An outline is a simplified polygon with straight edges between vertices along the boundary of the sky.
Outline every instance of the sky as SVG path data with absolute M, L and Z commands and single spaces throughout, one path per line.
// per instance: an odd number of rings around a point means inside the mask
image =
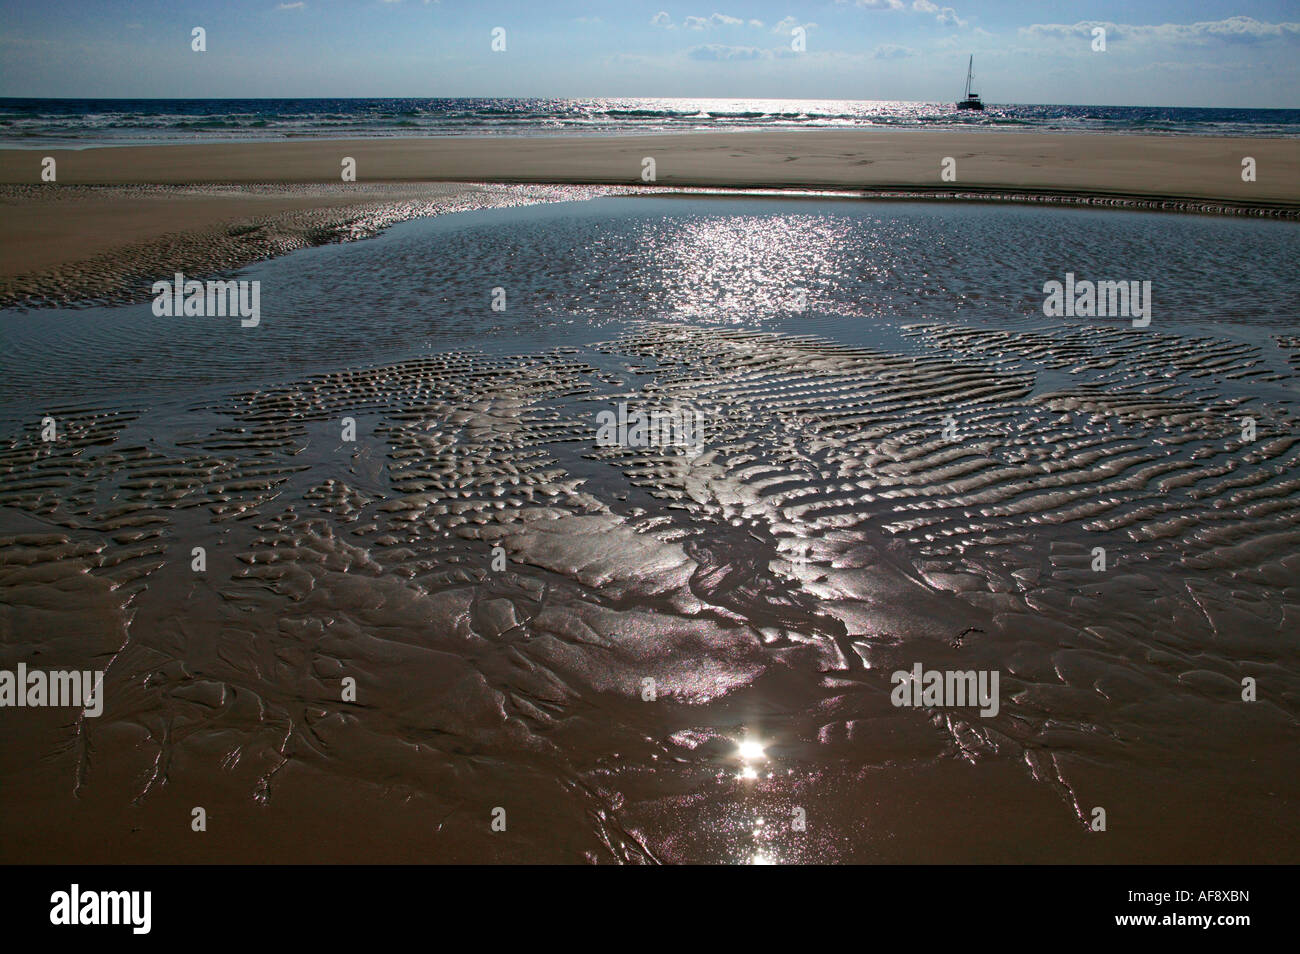
M 988 103 L 1026 103 L 1300 108 L 1300 0 L 1119 0 L 992 0 L 984 2 L 929 0 L 664 0 L 611 2 L 470 0 L 251 0 L 144 2 L 109 0 L 0 0 L 0 96 L 142 98 L 461 96 L 762 98 L 951 101 L 963 92 L 968 54 L 975 56 L 976 88 Z M 195 27 L 205 30 L 206 52 L 190 48 Z M 1106 50 L 1094 50 L 1094 25 L 1106 29 Z M 493 30 L 503 29 L 505 50 L 493 50 Z M 806 48 L 795 51 L 796 28 L 802 28 Z

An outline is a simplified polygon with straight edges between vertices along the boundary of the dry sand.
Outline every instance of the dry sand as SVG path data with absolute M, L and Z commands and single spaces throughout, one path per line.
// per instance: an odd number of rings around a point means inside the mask
M 342 157 L 355 157 L 359 182 L 471 181 L 609 184 L 640 184 L 643 158 L 655 158 L 657 182 L 664 185 L 735 186 L 796 188 L 951 187 L 939 177 L 943 158 L 957 159 L 957 186 L 1010 190 L 1070 191 L 1233 200 L 1249 203 L 1300 204 L 1300 145 L 1295 140 L 1183 137 L 892 131 L 802 131 L 610 137 L 453 138 L 176 145 L 39 151 L 0 150 L 0 183 L 38 183 L 42 155 L 55 156 L 63 184 L 339 182 Z M 1258 182 L 1242 182 L 1240 161 L 1248 155 L 1258 161 Z
M 728 133 L 590 138 L 460 138 L 275 142 L 91 148 L 75 150 L 0 150 L 0 197 L 0 276 L 29 276 L 120 249 L 139 259 L 139 245 L 219 227 L 310 210 L 336 210 L 412 198 L 420 193 L 383 195 L 381 183 L 467 182 L 642 185 L 643 158 L 652 157 L 659 186 L 807 188 L 864 191 L 896 189 L 992 194 L 1138 197 L 1214 203 L 1223 208 L 1300 213 L 1300 145 L 1295 140 L 943 132 L 896 130 Z M 41 161 L 48 154 L 57 160 L 58 188 L 40 184 Z M 157 188 L 197 184 L 260 185 L 255 191 Z M 318 216 L 311 227 L 338 234 L 348 216 Z M 1247 155 L 1258 161 L 1257 182 L 1242 182 L 1240 164 Z M 356 158 L 358 182 L 341 183 L 341 160 Z M 956 159 L 956 181 L 940 180 L 943 158 Z M 70 186 L 155 187 L 72 192 Z M 226 248 L 210 262 L 218 266 L 233 257 Z

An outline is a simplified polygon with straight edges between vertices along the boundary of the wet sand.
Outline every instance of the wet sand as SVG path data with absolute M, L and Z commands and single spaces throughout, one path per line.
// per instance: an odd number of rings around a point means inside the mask
M 108 670 L 105 711 L 98 719 L 59 709 L 0 712 L 0 857 L 7 861 L 1172 862 L 1294 862 L 1300 585 L 1296 341 L 1038 320 L 976 329 L 935 316 L 899 323 L 892 348 L 695 321 L 637 322 L 589 345 L 500 355 L 440 346 L 428 357 L 359 366 L 342 353 L 331 372 L 286 375 L 163 401 L 75 399 L 27 408 L 0 446 L 0 665 Z M 94 248 L 48 239 L 4 290 L 35 304 L 118 296 L 152 272 L 237 266 L 297 248 L 371 234 L 402 218 L 589 196 L 543 186 L 369 185 L 361 204 L 322 184 L 268 189 L 261 200 L 208 186 L 170 198 L 193 206 L 202 225 L 175 233 L 175 211 L 158 212 L 120 247 L 109 237 L 119 200 L 169 205 L 152 189 L 11 198 L 84 209 Z M 599 444 L 592 415 L 616 402 L 690 404 L 708 415 L 703 453 Z M 929 669 L 1001 671 L 1002 710 L 990 719 L 953 707 L 900 709 L 890 704 L 890 673 L 919 661 Z M 248 155 L 216 151 L 193 175 L 240 174 Z M 192 807 L 208 809 L 209 832 L 190 831 Z M 1096 805 L 1109 812 L 1108 832 L 1089 830 Z M 40 438 L 44 414 L 58 419 L 59 440 Z M 1245 677 L 1259 680 L 1260 701 L 1241 701 Z M 207 569 L 191 570 L 192 546 L 207 548 Z M 489 828 L 496 807 L 508 810 L 507 833 Z M 1111 555 L 1105 573 L 1091 568 L 1097 544 Z M 606 145 L 619 163 L 642 144 Z M 743 756 L 739 741 L 762 739 L 763 754 Z M 356 420 L 356 442 L 340 437 L 343 417 Z
M 1295 649 L 1300 501 L 1292 410 L 1260 413 L 1263 440 L 1244 447 L 1228 393 L 1263 370 L 1253 350 L 1168 335 L 1126 340 L 1124 332 L 985 336 L 939 324 L 911 328 L 916 354 L 887 354 L 817 339 L 675 324 L 634 330 L 595 348 L 498 358 L 456 352 L 232 393 L 197 417 L 194 409 L 55 408 L 67 435 L 52 448 L 20 432 L 0 454 L 6 658 L 109 669 L 106 712 L 98 720 L 38 711 L 4 719 L 6 763 L 6 801 L 43 805 L 41 816 L 5 826 L 5 859 L 441 861 L 1294 861 Z M 705 453 L 598 446 L 590 410 L 618 399 L 690 401 L 710 411 Z M 1002 711 L 992 719 L 954 708 L 900 710 L 891 706 L 889 672 L 913 665 L 1002 671 Z M 1082 379 L 1075 387 L 1035 390 L 1036 370 L 1066 362 Z M 215 835 L 184 835 L 191 805 L 206 806 Z M 1239 700 L 1242 676 L 1269 686 L 1257 704 Z M 1107 365 L 1115 349 L 1129 350 L 1140 377 Z M 1090 545 L 1110 548 L 1109 572 L 1092 572 Z M 209 547 L 207 572 L 190 571 L 189 547 Z M 1088 831 L 1095 805 L 1111 813 L 1106 835 Z M 491 810 L 506 806 L 509 837 L 490 831 Z M 343 415 L 359 420 L 357 444 L 338 439 Z M 737 758 L 738 740 L 762 738 L 763 755 Z M 961 424 L 954 440 L 936 432 L 949 415 Z M 356 679 L 358 699 L 342 702 L 342 679 Z M 796 808 L 808 813 L 806 832 L 788 824 Z M 601 353 L 629 369 L 602 372 Z
M 397 222 L 451 212 L 579 197 L 581 193 L 534 187 L 426 183 L 418 186 L 378 185 L 347 188 L 330 185 L 67 187 L 51 189 L 0 186 L 0 307 L 26 307 L 144 300 L 154 279 L 180 271 L 191 277 L 210 277 L 305 247 L 368 237 Z

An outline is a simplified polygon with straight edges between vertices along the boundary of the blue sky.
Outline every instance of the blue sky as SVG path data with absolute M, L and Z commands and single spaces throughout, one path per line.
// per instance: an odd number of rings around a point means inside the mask
M 931 0 L 666 0 L 493 2 L 353 0 L 181 2 L 0 1 L 0 95 L 68 97 L 531 96 L 649 96 L 951 100 L 962 91 L 967 54 L 976 54 L 977 87 L 988 102 L 1300 107 L 1300 3 L 1295 0 L 1140 2 L 1037 0 L 974 2 Z M 1091 24 L 1107 26 L 1107 51 L 1093 52 Z M 207 52 L 190 50 L 191 29 L 199 25 L 207 31 Z M 806 29 L 806 52 L 791 51 L 793 26 Z M 506 51 L 491 51 L 491 30 L 505 28 Z

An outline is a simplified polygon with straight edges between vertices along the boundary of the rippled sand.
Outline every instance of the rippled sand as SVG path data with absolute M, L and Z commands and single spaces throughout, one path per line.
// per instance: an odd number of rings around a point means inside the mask
M 1276 334 L 1268 347 L 1230 337 L 1064 323 L 994 329 L 937 321 L 907 321 L 894 350 L 845 344 L 823 336 L 637 320 L 598 343 L 514 355 L 465 350 L 311 375 L 161 407 L 75 402 L 48 408 L 63 436 L 43 443 L 38 413 L 7 434 L 0 456 L 0 666 L 107 669 L 105 713 L 96 720 L 58 709 L 2 713 L 0 754 L 5 860 L 868 861 L 1296 861 L 1297 624 L 1300 620 L 1300 444 L 1296 437 L 1297 339 Z M 600 447 L 594 414 L 619 403 L 700 407 L 707 423 L 703 449 Z M 1001 710 L 894 708 L 889 674 L 919 662 L 927 669 L 1000 670 Z M 207 808 L 208 832 L 190 832 L 191 807 Z M 191 547 L 207 547 L 207 572 L 190 570 Z M 1259 702 L 1241 701 L 1242 678 L 1258 680 Z M 1108 831 L 1089 831 L 1094 807 L 1106 808 Z M 495 807 L 506 808 L 507 831 L 490 830 Z M 342 701 L 343 678 L 356 679 L 356 702 Z M 342 440 L 343 418 L 356 419 L 356 442 Z M 1107 549 L 1107 570 L 1091 569 L 1096 546 Z

